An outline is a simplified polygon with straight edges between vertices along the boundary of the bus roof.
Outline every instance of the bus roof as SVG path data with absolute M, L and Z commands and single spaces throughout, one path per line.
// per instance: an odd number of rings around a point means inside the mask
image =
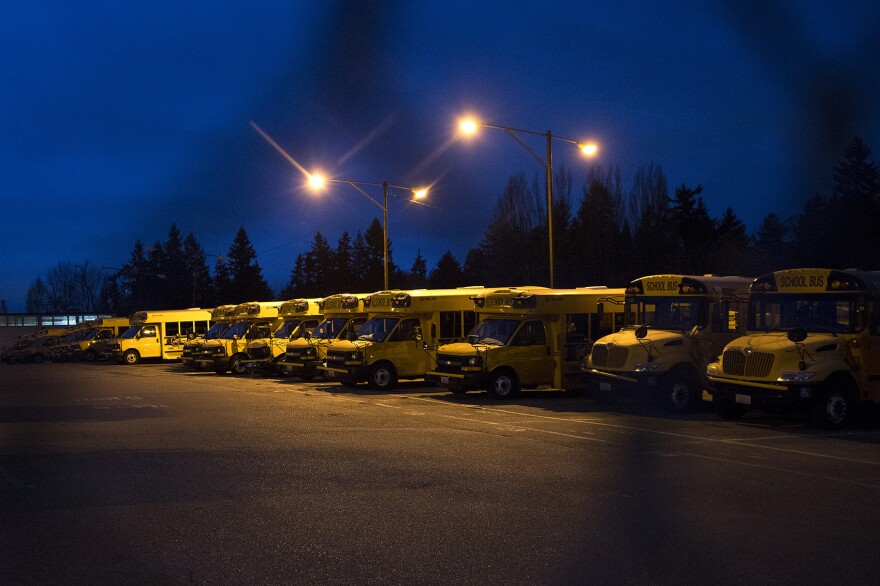
M 534 314 L 547 313 L 589 313 L 597 311 L 598 303 L 606 301 L 617 301 L 609 306 L 609 311 L 623 311 L 624 289 L 600 286 L 569 289 L 559 289 L 537 288 L 532 289 L 516 288 L 507 288 L 491 289 L 473 297 L 475 309 L 481 313 Z
M 286 301 L 282 303 L 279 310 L 279 314 L 283 317 L 293 317 L 299 315 L 319 315 L 322 313 L 320 303 L 324 300 L 317 298 L 306 299 L 300 298 Z
M 379 291 L 368 296 L 364 301 L 364 306 L 369 313 L 376 313 L 408 312 L 412 313 L 442 311 L 457 311 L 473 309 L 472 297 L 485 291 L 485 287 L 477 286 L 469 286 L 452 289 L 421 289 L 405 291 L 398 290 L 390 291 Z
M 694 275 L 672 274 L 659 274 L 641 277 L 632 281 L 626 289 L 627 294 L 634 295 L 644 294 L 649 295 L 729 295 L 746 294 L 755 277 L 738 276 Z
M 319 301 L 320 308 L 324 314 L 340 313 L 344 314 L 349 313 L 365 313 L 364 299 L 373 294 L 362 294 L 341 293 L 330 295 Z
M 138 311 L 131 315 L 129 319 L 132 323 L 137 322 L 141 323 L 149 321 L 170 321 L 176 319 L 203 319 L 208 320 L 211 316 L 211 309 L 191 308 L 178 310 L 150 310 Z
M 864 271 L 848 269 L 843 270 L 823 268 L 797 268 L 777 271 L 763 275 L 754 280 L 749 289 L 750 293 L 830 293 L 876 291 L 880 290 L 880 271 Z
M 274 318 L 278 317 L 278 311 L 282 302 L 278 301 L 262 302 L 255 301 L 242 303 L 236 306 L 235 313 L 235 318 L 258 317 L 265 317 Z

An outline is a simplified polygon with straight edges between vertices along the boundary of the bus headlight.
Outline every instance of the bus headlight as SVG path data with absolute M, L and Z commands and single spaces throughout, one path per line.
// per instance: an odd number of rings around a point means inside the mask
M 360 351 L 352 351 L 346 358 L 346 360 L 355 361 L 363 361 L 363 353 Z
M 796 372 L 785 372 L 781 374 L 777 380 L 779 382 L 807 382 L 815 376 L 816 372 L 802 371 L 798 371 Z
M 707 374 L 712 375 L 718 375 L 719 373 L 719 365 L 716 363 L 712 363 L 714 364 L 710 364 L 707 368 Z
M 655 372 L 658 367 L 658 363 L 655 361 L 651 362 L 635 364 L 632 368 L 632 372 Z
M 473 357 L 466 358 L 463 362 L 463 366 L 474 367 L 482 367 L 483 361 L 481 356 L 471 356 Z

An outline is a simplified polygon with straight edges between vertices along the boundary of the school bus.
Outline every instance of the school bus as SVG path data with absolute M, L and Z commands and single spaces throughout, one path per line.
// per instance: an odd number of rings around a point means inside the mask
M 749 286 L 754 278 L 730 276 L 704 276 L 671 274 L 646 276 L 632 281 L 626 289 L 625 306 L 626 323 L 624 328 L 596 341 L 586 362 L 585 369 L 597 398 L 607 399 L 614 393 L 634 392 L 641 399 L 659 403 L 672 412 L 686 412 L 702 404 L 703 390 L 707 388 L 705 374 L 706 366 L 717 358 L 726 343 L 745 332 L 744 319 Z
M 49 359 L 53 362 L 60 362 L 72 360 L 73 353 L 78 347 L 77 342 L 83 338 L 90 330 L 92 321 L 87 320 L 68 327 L 65 334 L 61 339 L 58 344 L 52 347 L 49 353 Z
M 345 293 L 328 296 L 319 302 L 324 320 L 309 333 L 293 340 L 287 344 L 285 355 L 279 364 L 282 373 L 289 376 L 296 376 L 304 380 L 312 380 L 318 373 L 318 369 L 325 361 L 329 344 L 334 340 L 347 339 L 349 332 L 356 332 L 366 321 L 368 315 L 364 307 L 364 295 L 358 295 Z
M 130 326 L 130 318 L 99 318 L 88 323 L 88 326 L 81 336 L 66 346 L 65 358 L 69 360 L 79 360 L 89 362 L 95 361 L 102 357 L 102 345 L 124 333 Z
M 176 360 L 180 358 L 183 348 L 183 342 L 190 333 L 203 334 L 209 329 L 211 314 L 209 309 L 191 308 L 180 310 L 138 311 L 130 316 L 130 327 L 111 344 L 111 357 L 118 363 L 133 365 L 144 359 L 155 358 L 165 360 Z
M 213 323 L 209 330 L 202 335 L 192 333 L 184 344 L 181 356 L 181 365 L 188 368 L 196 369 L 195 358 L 200 352 L 202 346 L 206 340 L 212 340 L 221 336 L 231 325 L 235 319 L 235 310 L 238 305 L 231 304 L 221 305 L 213 309 L 211 313 L 211 320 Z
M 832 428 L 843 426 L 851 420 L 862 402 L 877 401 L 880 396 L 880 271 L 874 272 L 820 268 L 800 268 L 779 271 L 758 277 L 750 286 L 746 335 L 735 339 L 725 347 L 719 361 L 709 364 L 707 372 L 716 413 L 724 419 L 738 419 L 750 408 L 779 408 L 810 412 L 815 423 Z
M 195 356 L 195 363 L 200 369 L 213 371 L 219 375 L 230 371 L 234 374 L 244 374 L 244 363 L 248 359 L 247 344 L 252 340 L 266 338 L 284 322 L 279 316 L 280 300 L 269 302 L 246 302 L 236 306 L 232 325 L 221 335 L 217 338 L 205 341 L 198 355 Z
M 365 381 L 375 390 L 389 390 L 395 387 L 399 379 L 423 378 L 433 363 L 432 353 L 437 346 L 464 335 L 477 322 L 471 297 L 483 291 L 483 287 L 463 287 L 455 289 L 399 291 L 385 291 L 374 293 L 364 299 L 364 307 L 368 313 L 368 320 L 345 340 L 333 340 L 328 347 L 325 365 L 320 367 L 328 379 L 350 387 Z
M 48 328 L 36 332 L 30 340 L 29 344 L 21 347 L 17 352 L 15 356 L 15 361 L 21 363 L 42 363 L 48 360 L 53 347 L 59 343 L 68 332 L 68 328 Z
M 588 352 L 593 340 L 622 325 L 623 289 L 610 289 L 606 287 L 589 287 L 573 289 L 552 289 L 531 287 L 496 289 L 476 295 L 473 299 L 479 322 L 470 332 L 465 340 L 441 346 L 437 352 L 436 367 L 428 374 L 431 380 L 455 393 L 464 393 L 470 390 L 486 389 L 494 398 L 505 399 L 516 396 L 522 388 L 580 390 L 587 386 L 580 362 Z
M 251 340 L 247 346 L 248 357 L 244 364 L 244 371 L 251 374 L 256 373 L 268 374 L 279 370 L 279 363 L 284 357 L 289 342 L 298 339 L 312 331 L 322 319 L 321 299 L 295 299 L 283 302 L 279 310 L 279 316 L 283 321 L 268 337 Z

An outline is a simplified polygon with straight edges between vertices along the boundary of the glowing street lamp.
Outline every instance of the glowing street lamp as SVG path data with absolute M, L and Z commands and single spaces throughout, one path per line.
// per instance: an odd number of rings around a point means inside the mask
M 382 209 L 383 215 L 384 290 L 389 290 L 388 238 L 388 188 L 410 191 L 413 197 L 412 202 L 416 203 L 427 196 L 428 188 L 415 188 L 393 185 L 385 181 L 381 183 L 357 181 L 342 179 L 330 179 L 316 173 L 308 174 L 308 184 L 314 190 L 323 189 L 327 183 L 345 183 L 351 186 L 376 205 Z M 368 186 L 381 186 L 383 193 L 383 204 L 379 202 L 360 187 L 361 185 Z
M 544 133 L 483 123 L 471 118 L 464 118 L 459 121 L 459 132 L 464 135 L 475 135 L 481 127 L 502 130 L 508 133 L 511 137 L 528 151 L 546 170 L 546 183 L 548 226 L 549 270 L 549 287 L 554 288 L 553 228 L 552 217 L 553 180 L 552 161 L 552 140 L 558 140 L 576 145 L 581 151 L 584 156 L 593 157 L 598 153 L 598 145 L 593 142 L 582 142 L 554 135 L 549 130 Z M 518 133 L 546 136 L 546 159 L 539 155 L 520 137 Z

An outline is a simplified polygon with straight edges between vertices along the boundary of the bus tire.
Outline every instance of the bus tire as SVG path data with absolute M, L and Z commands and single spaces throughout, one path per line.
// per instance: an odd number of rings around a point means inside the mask
M 508 399 L 517 396 L 520 391 L 520 386 L 516 374 L 510 369 L 504 367 L 493 372 L 488 390 L 491 396 L 498 399 Z
M 725 397 L 717 393 L 713 394 L 713 407 L 718 417 L 723 420 L 739 420 L 744 416 L 747 408 L 743 405 L 737 403 L 729 397 Z
M 397 375 L 393 365 L 387 362 L 379 362 L 370 367 L 368 378 L 369 388 L 376 390 L 385 391 L 393 389 L 397 381 Z
M 97 358 L 96 354 L 94 350 L 88 349 L 84 355 L 84 360 L 87 362 L 94 362 Z
M 693 373 L 686 370 L 678 370 L 670 373 L 662 386 L 663 402 L 667 410 L 674 413 L 685 413 L 694 410 L 702 399 L 702 390 L 699 383 L 699 378 Z
M 231 359 L 230 364 L 230 371 L 235 375 L 244 375 L 246 372 L 244 365 L 244 357 L 241 355 L 236 355 Z
M 126 351 L 123 355 L 123 363 L 127 365 L 133 365 L 137 364 L 140 360 L 140 354 L 135 350 L 131 349 Z
M 837 429 L 845 426 L 853 421 L 856 408 L 856 392 L 851 382 L 841 379 L 832 379 L 817 393 L 812 406 L 812 419 L 815 424 L 830 429 Z

